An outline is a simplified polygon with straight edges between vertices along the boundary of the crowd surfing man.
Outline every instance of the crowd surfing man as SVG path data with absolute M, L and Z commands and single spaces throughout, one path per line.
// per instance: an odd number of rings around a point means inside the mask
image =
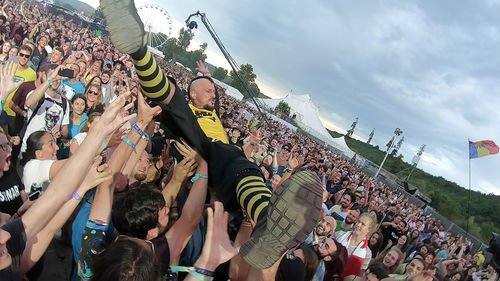
M 267 268 L 276 263 L 287 250 L 305 239 L 312 230 L 321 213 L 322 188 L 318 176 L 309 171 L 301 171 L 296 173 L 273 193 L 266 187 L 265 180 L 259 167 L 248 160 L 243 152 L 235 146 L 226 144 L 228 139 L 219 120 L 213 110 L 215 103 L 215 85 L 209 77 L 200 77 L 191 83 L 191 87 L 198 88 L 193 97 L 199 100 L 203 107 L 189 106 L 176 83 L 165 76 L 152 55 L 147 49 L 143 24 L 132 1 L 117 2 L 109 0 L 102 0 L 101 6 L 106 17 L 113 44 L 122 52 L 131 55 L 142 88 L 148 98 L 160 104 L 163 110 L 161 118 L 162 124 L 172 134 L 183 138 L 198 150 L 208 164 L 208 174 L 209 186 L 215 188 L 216 195 L 222 202 L 227 210 L 234 210 L 241 207 L 246 211 L 252 221 L 256 224 L 251 239 L 242 245 L 239 253 L 246 262 L 256 268 Z M 194 114 L 209 115 L 212 119 L 199 125 Z

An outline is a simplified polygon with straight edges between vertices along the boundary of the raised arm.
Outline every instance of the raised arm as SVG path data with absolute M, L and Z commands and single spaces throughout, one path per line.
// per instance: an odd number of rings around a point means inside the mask
M 192 186 L 185 204 L 184 205 L 181 216 L 166 234 L 170 247 L 170 260 L 176 260 L 188 242 L 198 224 L 200 223 L 207 192 L 208 176 L 208 166 L 205 160 L 186 143 L 184 142 L 181 143 L 175 142 L 176 147 L 181 154 L 186 157 L 195 158 L 198 165 L 196 172 L 199 176 Z M 197 156 L 192 156 L 194 152 Z
M 229 260 L 238 254 L 238 250 L 231 245 L 227 231 L 228 220 L 229 214 L 225 212 L 221 202 L 214 202 L 214 208 L 207 208 L 207 232 L 205 241 L 201 255 L 193 266 L 213 272 L 219 265 Z M 183 280 L 188 281 L 197 281 L 202 280 L 190 274 Z
M 163 196 L 165 200 L 167 207 L 171 207 L 176 200 L 177 197 L 181 188 L 185 183 L 187 178 L 193 175 L 196 170 L 197 166 L 196 160 L 186 157 L 180 162 L 176 164 L 173 168 L 173 174 L 171 179 L 162 191 Z
M 47 223 L 61 207 L 63 203 L 70 199 L 72 194 L 78 187 L 82 181 L 93 161 L 96 153 L 106 136 L 111 133 L 125 122 L 134 117 L 134 115 L 118 115 L 118 113 L 125 103 L 125 96 L 121 96 L 116 102 L 111 105 L 91 129 L 78 151 L 68 160 L 67 164 L 62 167 L 60 171 L 55 177 L 45 192 L 22 217 L 25 229 L 27 241 L 33 238 Z
M 22 81 L 18 82 L 13 81 L 14 76 L 17 69 L 17 65 L 13 62 L 9 62 L 4 66 L 0 64 L 0 112 L 2 111 L 6 100 L 9 94 L 22 84 Z
M 61 228 L 71 215 L 80 202 L 85 193 L 90 189 L 107 180 L 111 179 L 111 175 L 106 171 L 107 165 L 99 166 L 103 158 L 99 156 L 94 162 L 94 164 L 90 167 L 84 180 L 77 190 L 75 195 L 62 206 L 47 224 L 33 239 L 29 240 L 21 260 L 21 274 L 24 275 L 42 256 L 52 240 L 56 232 Z
M 50 87 L 53 80 L 61 80 L 65 78 L 59 76 L 58 73 L 62 66 L 58 66 L 58 67 L 48 72 L 47 79 L 28 96 L 25 103 L 25 106 L 31 109 L 34 109 L 36 105 L 42 98 L 49 87 Z

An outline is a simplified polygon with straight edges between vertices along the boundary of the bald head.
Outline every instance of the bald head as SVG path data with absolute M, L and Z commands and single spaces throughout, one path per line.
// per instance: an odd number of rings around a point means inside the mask
M 215 104 L 215 87 L 212 81 L 207 78 L 199 78 L 192 81 L 189 90 L 189 94 L 191 99 L 194 106 L 200 109 L 210 110 L 210 111 L 214 110 Z
M 326 236 L 333 235 L 337 226 L 336 220 L 331 216 L 325 216 L 320 222 L 316 228 L 316 234 L 319 236 Z

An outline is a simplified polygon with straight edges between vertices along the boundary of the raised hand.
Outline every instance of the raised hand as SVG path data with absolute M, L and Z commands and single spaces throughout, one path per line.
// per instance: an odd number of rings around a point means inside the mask
M 114 131 L 108 141 L 107 146 L 108 147 L 112 147 L 116 146 L 120 144 L 127 133 L 125 129 L 119 129 L 115 131 Z
M 97 156 L 89 170 L 81 185 L 80 186 L 86 191 L 100 184 L 101 183 L 112 179 L 112 176 L 108 169 L 108 164 L 99 165 L 101 163 L 103 159 L 101 155 Z
M 291 154 L 288 161 L 288 165 L 291 169 L 295 170 L 299 165 L 299 161 L 298 161 L 297 157 L 294 157 L 293 154 Z
M 169 165 L 173 160 L 174 159 L 170 158 L 170 152 L 171 146 L 169 141 L 167 141 L 162 151 L 161 159 L 163 167 L 165 167 Z
M 61 137 L 61 133 L 59 129 L 60 128 L 58 128 L 54 126 L 51 129 L 51 134 L 54 138 L 59 139 Z
M 176 147 L 180 154 L 186 158 L 189 158 L 194 160 L 199 164 L 204 160 L 200 154 L 182 139 L 181 138 L 181 142 L 178 141 L 174 142 L 174 146 Z
M 0 100 L 5 100 L 9 94 L 13 91 L 23 83 L 23 81 L 15 82 L 13 81 L 18 66 L 13 61 L 9 62 L 4 66 L 0 65 Z
M 238 254 L 238 250 L 232 246 L 227 232 L 228 222 L 228 213 L 224 211 L 223 206 L 221 202 L 215 201 L 213 209 L 211 207 L 207 208 L 207 231 L 205 243 L 202 250 L 202 253 L 199 260 L 194 265 L 200 267 L 210 270 L 214 270 L 219 265 L 229 260 Z
M 197 70 L 201 73 L 203 74 L 201 75 L 210 75 L 210 71 L 204 64 L 201 60 L 200 60 L 196 62 L 197 65 L 196 70 Z
M 253 129 L 250 135 L 250 144 L 255 146 L 256 145 L 260 142 L 261 138 L 261 134 L 260 130 L 256 129 Z
M 197 162 L 193 159 L 185 157 L 181 162 L 177 163 L 174 167 L 173 176 L 172 180 L 174 180 L 178 182 L 184 182 L 184 181 L 195 173 L 197 166 Z
M 138 118 L 137 123 L 140 124 L 145 124 L 145 125 L 149 124 L 152 119 L 161 112 L 161 108 L 160 106 L 150 107 L 146 102 L 141 92 L 139 92 L 138 95 Z
M 65 68 L 61 65 L 60 65 L 54 69 L 48 71 L 47 75 L 47 79 L 54 80 L 63 80 L 67 78 L 61 76 L 58 74 L 60 70 L 64 69 Z
M 117 97 L 117 98 L 105 111 L 101 117 L 96 123 L 96 125 L 93 124 L 91 131 L 94 131 L 104 133 L 107 135 L 110 134 L 123 125 L 123 124 L 136 116 L 136 114 L 128 114 L 128 110 L 133 107 L 133 104 L 129 104 L 125 106 L 125 102 L 130 93 L 126 93 Z

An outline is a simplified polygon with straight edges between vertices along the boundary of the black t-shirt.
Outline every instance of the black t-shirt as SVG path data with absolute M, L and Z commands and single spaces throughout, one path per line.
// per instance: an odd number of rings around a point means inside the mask
M 384 238 L 383 244 L 382 248 L 385 248 L 387 245 L 389 240 L 392 240 L 394 246 L 396 244 L 398 239 L 401 234 L 399 230 L 395 228 L 391 225 L 390 225 L 386 227 L 382 227 L 382 228 L 381 232 Z
M 11 237 L 7 242 L 6 246 L 9 253 L 12 259 L 12 262 L 10 266 L 0 271 L 0 280 L 5 281 L 14 281 L 21 280 L 20 271 L 20 264 L 22 255 L 24 250 L 26 246 L 26 235 L 23 223 L 21 217 L 11 222 L 0 227 L 2 229 L 10 233 Z
M 168 272 L 170 264 L 170 251 L 168 241 L 165 235 L 162 235 L 150 241 L 154 244 L 155 254 L 159 262 L 162 274 L 164 274 Z
M 9 171 L 5 172 L 2 178 L 0 178 L 0 212 L 6 213 L 12 215 L 20 208 L 23 203 L 21 196 L 21 191 L 24 190 L 24 186 L 15 168 L 11 167 Z
M 36 47 L 33 53 L 31 60 L 35 67 L 36 68 L 35 71 L 38 70 L 39 65 L 40 67 L 41 62 L 45 61 L 48 55 L 46 50 L 44 48 L 41 53 L 38 48 L 39 47 Z

